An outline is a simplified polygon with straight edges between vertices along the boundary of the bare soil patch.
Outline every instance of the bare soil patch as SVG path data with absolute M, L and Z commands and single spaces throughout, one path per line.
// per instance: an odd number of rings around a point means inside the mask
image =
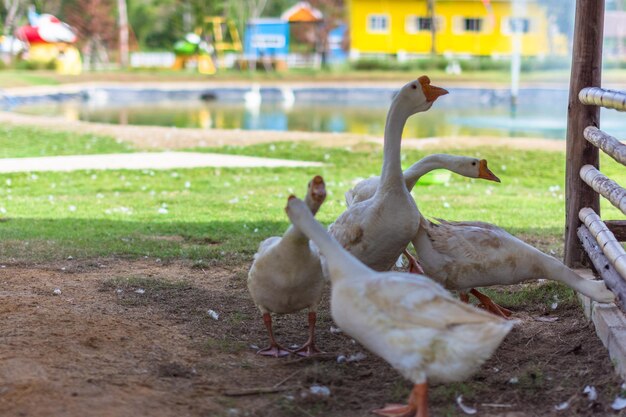
M 318 319 L 318 346 L 327 353 L 315 359 L 284 358 L 274 359 L 256 356 L 254 347 L 268 343 L 262 321 L 246 290 L 247 264 L 225 267 L 200 268 L 177 262 L 166 264 L 149 259 L 138 261 L 99 259 L 82 261 L 72 260 L 43 265 L 9 265 L 0 269 L 0 416 L 278 416 L 364 416 L 386 402 L 403 402 L 411 386 L 386 364 L 366 351 L 345 334 L 330 333 L 331 321 L 326 297 Z M 575 302 L 562 302 L 552 311 L 549 301 L 510 306 L 521 321 L 494 356 L 470 381 L 431 387 L 431 410 L 434 416 L 464 416 L 454 399 L 462 393 L 464 403 L 478 408 L 478 416 L 502 417 L 619 415 L 609 408 L 622 383 L 614 373 L 608 355 Z M 306 340 L 306 313 L 280 317 L 275 320 L 277 338 L 288 345 L 302 343 Z M 596 386 L 599 399 L 591 402 L 581 393 L 586 385 Z M 360 353 L 367 354 L 363 360 L 337 363 L 337 355 L 351 356 Z M 310 388 L 316 384 L 330 389 L 328 397 L 311 394 Z M 568 400 L 571 405 L 566 411 L 556 411 L 554 406 Z M 531 289 L 540 293 L 545 284 L 531 284 Z M 208 314 L 209 308 L 219 314 L 217 321 Z

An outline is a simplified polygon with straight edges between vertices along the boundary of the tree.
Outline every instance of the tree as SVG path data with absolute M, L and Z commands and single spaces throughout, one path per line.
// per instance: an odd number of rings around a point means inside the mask
M 323 22 L 317 27 L 319 28 L 317 36 L 318 40 L 318 46 L 316 49 L 322 53 L 322 66 L 326 66 L 326 59 L 329 51 L 328 36 L 330 31 L 345 22 L 345 9 L 343 0 L 311 0 L 310 2 L 312 6 L 318 9 L 323 15 Z
M 6 14 L 4 21 L 4 25 L 3 32 L 4 35 L 11 35 L 14 31 L 19 14 L 23 10 L 22 5 L 20 0 L 3 0 L 3 3 Z
M 246 22 L 251 19 L 257 18 L 261 16 L 267 4 L 267 0 L 234 0 L 230 1 L 226 1 L 225 8 L 226 15 L 230 17 L 235 21 L 239 33 L 244 33 Z
M 120 66 L 125 69 L 128 65 L 129 53 L 129 31 L 128 20 L 127 7 L 126 0 L 117 0 L 118 10 L 119 39 Z
M 117 42 L 117 37 L 113 6 L 111 0 L 74 0 L 65 4 L 64 12 L 67 23 L 73 26 L 78 32 L 85 64 L 91 67 L 109 62 L 108 52 Z

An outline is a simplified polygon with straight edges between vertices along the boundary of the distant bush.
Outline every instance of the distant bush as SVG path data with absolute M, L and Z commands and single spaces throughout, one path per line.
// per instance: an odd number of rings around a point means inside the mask
M 54 70 L 56 67 L 56 63 L 53 59 L 47 62 L 36 61 L 18 60 L 13 65 L 14 68 L 18 70 Z
M 388 70 L 392 69 L 392 60 L 372 59 L 360 59 L 353 62 L 351 67 L 355 70 L 371 71 L 372 70 Z
M 618 60 L 613 60 L 604 60 L 603 63 L 603 69 L 626 69 L 626 61 Z
M 365 58 L 350 63 L 352 69 L 359 71 L 400 71 L 429 70 L 433 69 L 444 70 L 453 62 L 458 62 L 463 72 L 490 71 L 509 71 L 511 66 L 511 61 L 507 58 L 496 59 L 492 57 L 486 56 L 467 58 L 447 58 L 442 56 L 418 58 L 400 62 L 392 56 L 386 59 L 380 58 Z M 551 57 L 543 58 L 527 57 L 522 59 L 521 64 L 521 71 L 526 72 L 534 71 L 557 70 L 561 70 L 570 68 L 571 62 L 569 57 Z M 626 67 L 626 63 L 617 63 L 620 68 Z
M 351 68 L 355 70 L 370 71 L 377 70 L 386 71 L 384 70 L 405 71 L 422 70 L 435 69 L 444 70 L 450 61 L 443 57 L 427 57 L 425 58 L 412 59 L 401 62 L 393 58 L 384 59 L 368 58 L 358 60 L 351 63 Z
M 525 72 L 536 71 L 559 70 L 569 69 L 571 65 L 571 57 L 551 57 L 539 58 L 529 57 L 522 60 L 522 66 L 521 70 Z
M 501 59 L 497 60 L 491 57 L 475 57 L 473 58 L 458 60 L 462 70 L 470 72 L 475 71 L 504 71 L 509 70 L 511 65 L 509 60 Z

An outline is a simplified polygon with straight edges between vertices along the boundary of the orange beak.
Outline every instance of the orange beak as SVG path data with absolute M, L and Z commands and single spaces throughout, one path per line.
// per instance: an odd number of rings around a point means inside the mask
M 449 93 L 448 91 L 442 88 L 430 85 L 430 78 L 424 75 L 418 78 L 418 82 L 419 82 L 426 98 L 430 102 L 434 102 L 439 96 L 445 95 Z
M 478 178 L 480 178 L 488 180 L 497 182 L 501 182 L 501 180 L 494 174 L 493 174 L 487 166 L 487 161 L 483 159 L 484 160 L 480 160 L 479 169 L 479 173 Z

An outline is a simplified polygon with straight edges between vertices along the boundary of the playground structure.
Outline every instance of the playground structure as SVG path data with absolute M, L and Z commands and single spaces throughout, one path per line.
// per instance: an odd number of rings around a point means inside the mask
M 71 27 L 54 16 L 49 14 L 38 14 L 32 5 L 28 12 L 29 25 L 19 27 L 16 31 L 16 37 L 26 45 L 24 56 L 25 60 L 42 64 L 53 63 L 57 72 L 71 75 L 80 74 L 82 70 L 82 60 L 79 52 L 73 44 L 77 41 L 76 35 Z
M 203 74 L 213 74 L 220 68 L 261 68 L 267 70 L 281 70 L 291 67 L 320 67 L 322 60 L 322 34 L 323 14 L 306 2 L 299 2 L 287 10 L 278 18 L 258 18 L 249 20 L 246 25 L 243 45 L 234 22 L 223 17 L 209 16 L 204 18 L 203 25 L 196 28 L 193 33 L 188 33 L 183 40 L 177 42 L 174 47 L 175 58 L 172 68 L 178 70 L 192 68 Z M 348 58 L 342 48 L 347 31 L 346 26 L 342 25 L 328 32 L 328 61 L 335 63 L 344 61 Z M 298 38 L 307 40 L 298 44 Z
M 320 38 L 320 26 L 323 22 L 323 14 L 306 2 L 299 2 L 287 10 L 278 18 L 261 18 L 247 21 L 244 46 L 244 58 L 248 66 L 255 67 L 260 63 L 265 70 L 273 69 L 278 70 L 285 69 L 289 67 L 319 67 L 321 63 Z M 291 40 L 299 37 L 312 39 L 312 47 L 305 44 L 297 44 L 299 51 L 294 50 L 297 43 Z M 336 31 L 333 38 L 334 44 L 341 44 L 343 32 Z
M 196 67 L 199 73 L 211 75 L 215 73 L 217 69 L 232 66 L 232 62 L 228 62 L 229 58 L 228 53 L 241 53 L 242 49 L 242 45 L 237 28 L 233 22 L 222 17 L 213 16 L 209 16 L 204 18 L 204 26 L 197 27 L 194 32 L 186 35 L 184 40 L 177 42 L 174 46 L 174 52 L 176 56 L 173 69 L 178 70 Z

